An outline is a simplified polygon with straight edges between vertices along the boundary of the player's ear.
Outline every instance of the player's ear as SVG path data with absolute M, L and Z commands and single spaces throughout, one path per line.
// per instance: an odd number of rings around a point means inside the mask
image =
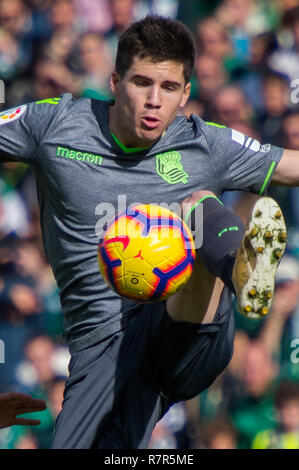
M 184 90 L 180 105 L 181 108 L 185 106 L 190 96 L 191 88 L 191 84 L 190 82 L 185 86 Z
M 110 79 L 110 87 L 113 94 L 116 98 L 118 95 L 118 91 L 120 80 L 120 75 L 115 71 L 114 71 L 111 76 Z

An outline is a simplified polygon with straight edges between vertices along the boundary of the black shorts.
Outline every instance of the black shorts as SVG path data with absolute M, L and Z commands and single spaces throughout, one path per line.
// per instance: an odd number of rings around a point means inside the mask
M 71 358 L 69 366 L 70 375 L 67 379 L 62 410 L 56 422 L 53 444 L 53 448 L 66 448 L 131 449 L 146 448 L 156 423 L 173 403 L 189 399 L 199 394 L 210 385 L 229 363 L 233 352 L 234 322 L 231 306 L 231 294 L 225 287 L 213 323 L 201 324 L 191 324 L 183 322 L 173 322 L 166 312 L 165 303 L 157 303 L 140 306 L 140 312 L 130 320 L 125 330 L 115 334 L 108 339 L 76 353 Z

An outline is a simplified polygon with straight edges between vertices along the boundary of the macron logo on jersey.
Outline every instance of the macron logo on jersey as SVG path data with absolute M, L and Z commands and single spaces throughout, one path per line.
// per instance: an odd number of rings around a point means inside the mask
M 86 163 L 91 163 L 95 165 L 101 165 L 102 163 L 102 156 L 82 151 L 75 150 L 58 146 L 56 155 L 57 157 L 61 157 L 65 159 L 69 159 Z
M 270 144 L 262 145 L 261 145 L 259 141 L 250 137 L 246 136 L 242 133 L 233 129 L 232 128 L 232 133 L 231 137 L 233 141 L 239 144 L 243 147 L 248 148 L 254 152 L 268 152 L 270 149 Z
M 2 112 L 0 114 L 0 126 L 16 120 L 20 118 L 24 113 L 26 111 L 27 107 L 26 105 L 22 105 Z

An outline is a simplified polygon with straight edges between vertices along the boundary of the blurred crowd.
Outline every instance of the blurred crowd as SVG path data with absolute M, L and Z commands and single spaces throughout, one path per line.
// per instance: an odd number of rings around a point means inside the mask
M 197 54 L 190 101 L 182 112 L 187 116 L 194 112 L 205 120 L 228 126 L 262 142 L 299 150 L 299 0 L 128 0 L 0 0 L 0 78 L 5 84 L 5 101 L 0 106 L 4 110 L 27 102 L 55 97 L 69 91 L 76 97 L 110 99 L 109 78 L 113 68 L 118 36 L 131 22 L 153 12 L 181 20 L 194 32 L 196 40 Z M 279 267 L 271 314 L 259 320 L 247 320 L 234 309 L 236 332 L 234 355 L 228 367 L 207 391 L 192 400 L 175 405 L 156 426 L 149 447 L 153 449 L 299 448 L 299 188 L 276 188 L 269 189 L 269 194 L 280 202 L 286 219 L 288 231 L 287 252 Z M 46 449 L 50 447 L 54 421 L 61 408 L 69 356 L 63 340 L 63 323 L 57 286 L 42 247 L 35 183 L 30 169 L 24 164 L 4 163 L 0 170 L 0 393 L 14 390 L 47 400 L 48 410 L 33 414 L 43 422 L 35 427 L 14 426 L 0 431 L 0 448 Z M 226 192 L 222 200 L 245 220 L 257 196 L 238 192 Z

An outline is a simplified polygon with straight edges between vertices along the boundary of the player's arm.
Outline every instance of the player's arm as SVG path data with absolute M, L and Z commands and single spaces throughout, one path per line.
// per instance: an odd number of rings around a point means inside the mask
M 37 146 L 35 143 L 35 134 L 36 128 L 31 103 L 6 110 L 0 113 L 0 164 L 4 161 L 18 161 L 26 163 L 31 163 L 32 159 L 31 155 L 35 154 Z
M 299 186 L 299 150 L 290 150 L 286 149 L 283 153 L 281 159 L 276 168 L 273 175 L 272 180 L 272 184 L 278 185 L 289 186 Z
M 66 103 L 71 99 L 71 95 L 65 95 L 65 98 L 52 98 L 23 105 L 1 112 L 0 113 L 0 163 L 6 161 L 15 161 L 30 164 L 37 163 L 38 158 L 37 154 L 41 144 L 46 135 L 55 123 L 64 108 Z
M 262 144 L 257 140 L 239 131 L 216 124 L 204 122 L 197 120 L 198 124 L 206 139 L 211 165 L 214 171 L 213 186 L 211 189 L 214 193 L 219 194 L 226 190 L 239 190 L 253 193 L 261 196 L 265 194 L 281 159 L 284 149 L 268 144 Z M 280 182 L 276 184 L 284 184 Z

